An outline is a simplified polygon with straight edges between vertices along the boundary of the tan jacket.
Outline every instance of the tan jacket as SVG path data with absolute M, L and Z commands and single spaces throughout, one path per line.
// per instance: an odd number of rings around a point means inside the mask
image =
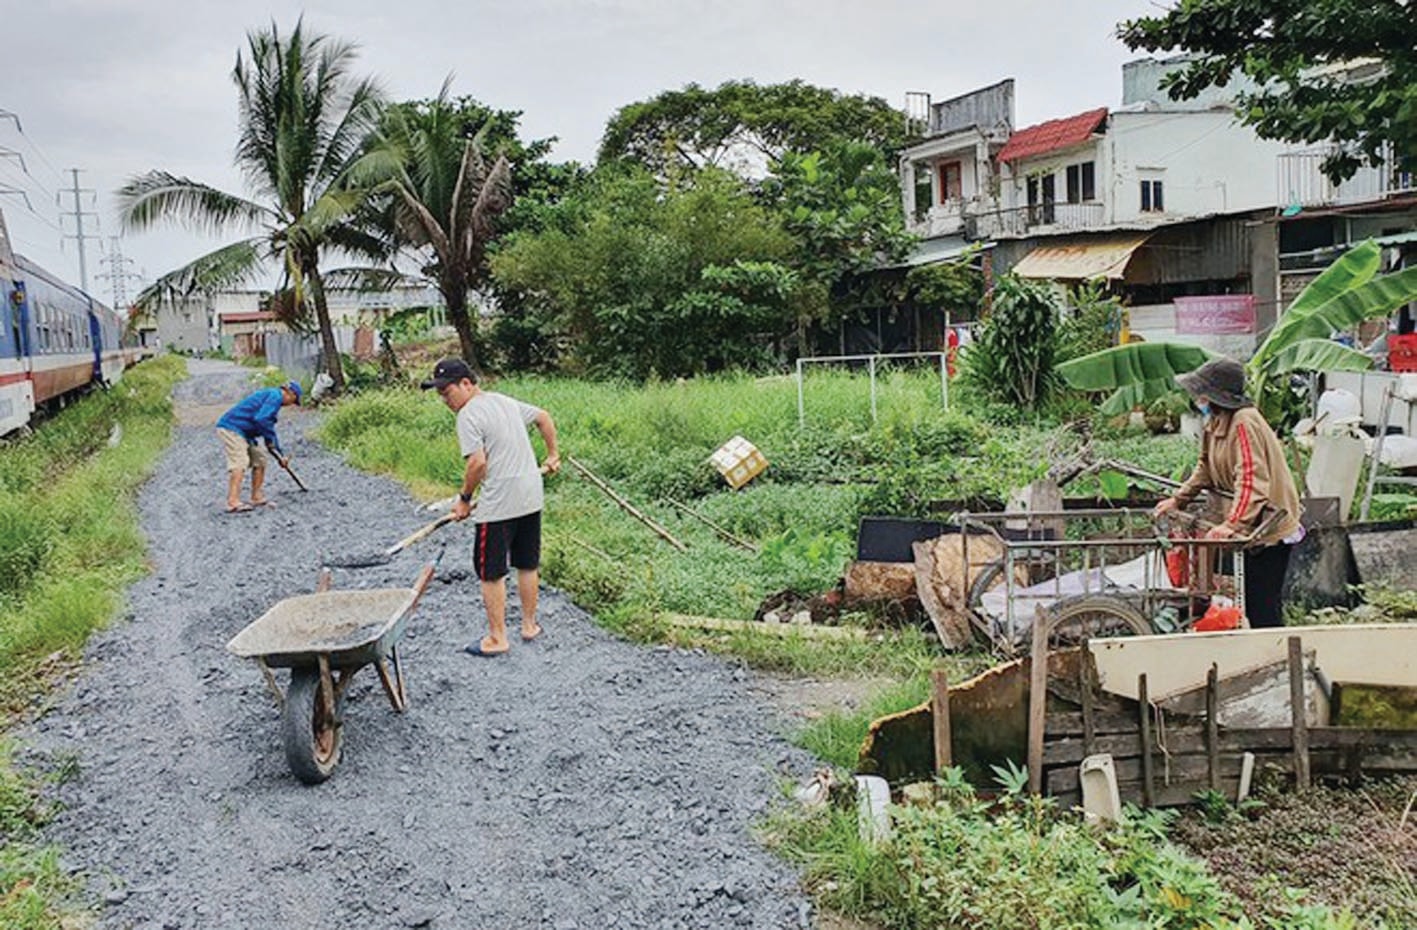
M 1188 504 L 1204 489 L 1216 489 L 1231 493 L 1224 522 L 1240 535 L 1248 535 L 1278 511 L 1284 512 L 1258 542 L 1273 544 L 1294 533 L 1298 529 L 1301 507 L 1298 492 L 1277 436 L 1255 407 L 1246 407 L 1237 411 L 1215 410 L 1202 431 L 1200 456 L 1194 471 L 1174 497 L 1183 505 Z

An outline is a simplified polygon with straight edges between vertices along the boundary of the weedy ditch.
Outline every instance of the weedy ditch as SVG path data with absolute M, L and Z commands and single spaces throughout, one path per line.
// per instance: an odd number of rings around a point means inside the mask
M 145 548 L 132 498 L 169 442 L 172 427 L 171 388 L 186 373 L 183 360 L 167 355 L 129 370 L 122 381 L 109 390 L 92 394 L 44 423 L 31 435 L 0 444 L 0 696 L 7 730 L 31 699 L 49 685 L 48 679 L 74 660 L 90 633 L 108 623 L 120 610 L 126 586 L 145 572 Z M 39 783 L 13 765 L 8 745 L 0 749 L 0 926 L 22 930 L 59 927 L 76 885 L 60 868 L 57 849 L 36 846 L 36 831 L 51 815 Z

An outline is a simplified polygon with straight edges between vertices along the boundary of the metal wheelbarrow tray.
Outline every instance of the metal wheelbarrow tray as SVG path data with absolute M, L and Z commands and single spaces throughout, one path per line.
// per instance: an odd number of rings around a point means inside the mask
M 397 647 L 411 614 L 432 577 L 434 565 L 425 566 L 412 587 L 330 591 L 330 574 L 323 571 L 315 593 L 289 597 L 277 603 L 227 643 L 229 653 L 257 661 L 282 713 L 282 736 L 287 761 L 295 776 L 309 785 L 328 780 L 341 756 L 345 694 L 354 674 L 365 665 L 373 665 L 394 711 L 403 713 L 408 703 Z M 272 667 L 292 669 L 288 690 L 282 692 L 272 672 Z

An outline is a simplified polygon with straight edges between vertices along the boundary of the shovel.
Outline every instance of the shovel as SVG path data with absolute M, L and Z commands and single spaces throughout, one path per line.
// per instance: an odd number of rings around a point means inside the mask
M 281 467 L 290 475 L 302 492 L 308 492 L 308 488 L 304 483 L 288 464 L 286 459 L 276 458 Z
M 417 530 L 380 552 L 328 559 L 325 564 L 329 566 L 351 568 L 371 567 L 388 563 L 397 554 L 413 544 L 425 538 L 444 526 L 455 521 L 454 516 L 450 513 L 442 516 Z

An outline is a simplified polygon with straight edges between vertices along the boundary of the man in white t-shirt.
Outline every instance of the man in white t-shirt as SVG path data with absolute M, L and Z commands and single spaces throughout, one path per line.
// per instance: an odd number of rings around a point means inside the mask
M 554 422 L 546 411 L 498 393 L 481 390 L 475 374 L 462 359 L 446 359 L 436 364 L 431 378 L 422 382 L 422 389 L 436 389 L 449 408 L 455 412 L 460 449 L 466 463 L 461 492 L 451 512 L 456 520 L 475 519 L 474 567 L 478 575 L 488 619 L 488 635 L 466 647 L 467 653 L 482 657 L 501 655 L 510 649 L 505 620 L 508 564 L 517 569 L 518 592 L 522 608 L 521 638 L 529 643 L 542 633 L 536 617 L 539 582 L 540 528 L 544 497 L 541 473 L 555 474 L 560 466 Z M 526 428 L 534 424 L 545 441 L 547 458 L 539 471 Z M 480 487 L 475 513 L 471 501 Z

